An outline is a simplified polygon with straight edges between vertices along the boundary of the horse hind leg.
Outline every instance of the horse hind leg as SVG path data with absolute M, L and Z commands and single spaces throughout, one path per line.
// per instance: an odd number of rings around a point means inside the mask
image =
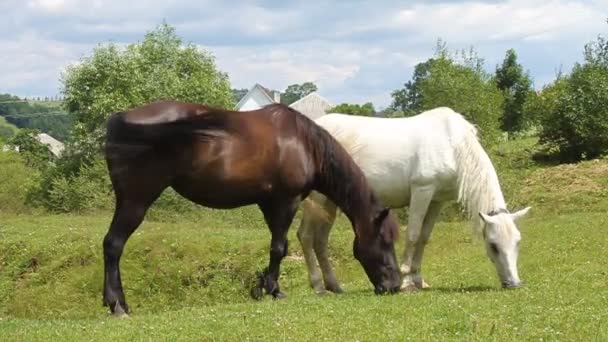
M 262 288 L 268 294 L 272 295 L 275 299 L 280 299 L 287 296 L 280 291 L 278 280 L 281 260 L 287 255 L 288 242 L 287 237 L 287 233 L 299 204 L 299 199 L 292 199 L 290 200 L 274 200 L 259 205 L 264 215 L 265 220 L 271 231 L 272 236 L 270 246 L 270 251 L 269 266 L 259 277 L 258 284 L 252 290 L 251 294 L 256 299 L 260 299 Z
M 126 198 L 117 192 L 116 206 L 113 218 L 109 229 L 103 240 L 104 268 L 103 306 L 108 306 L 113 314 L 119 316 L 129 313 L 129 308 L 126 302 L 122 286 L 119 263 L 125 245 L 128 239 L 141 223 L 147 210 L 150 206 L 158 197 L 164 188 L 158 187 L 155 191 L 148 187 L 146 194 L 139 193 L 137 197 Z
M 430 187 L 417 187 L 412 189 L 411 197 L 408 215 L 408 222 L 406 232 L 406 243 L 403 260 L 400 270 L 403 275 L 403 279 L 401 289 L 407 291 L 416 290 L 422 286 L 422 280 L 419 269 L 420 265 L 414 263 L 414 257 L 418 252 L 419 245 L 423 224 L 434 194 L 434 188 Z
M 318 260 L 322 272 L 326 290 L 336 293 L 344 293 L 335 275 L 333 268 L 329 259 L 328 246 L 328 241 L 330 232 L 336 217 L 337 207 L 331 200 L 326 199 L 325 208 L 328 215 L 323 222 L 319 225 L 314 237 L 314 250 Z
M 309 279 L 312 286 L 316 293 L 323 294 L 326 290 L 337 293 L 343 292 L 338 283 L 328 258 L 327 248 L 328 236 L 335 219 L 337 209 L 334 203 L 326 197 L 314 191 L 305 203 L 302 223 L 298 232 L 298 237 L 301 243 L 309 275 Z M 318 260 L 320 268 L 316 265 Z
M 437 217 L 438 217 L 442 204 L 443 203 L 437 202 L 431 202 L 427 211 L 422 227 L 420 236 L 418 240 L 417 248 L 415 250 L 412 261 L 412 268 L 417 269 L 420 275 L 419 279 L 420 281 L 415 284 L 418 289 L 430 288 L 429 284 L 425 282 L 422 276 L 421 266 L 424 250 L 427 243 L 430 237 Z
M 319 203 L 315 202 L 315 198 L 312 194 L 305 202 L 303 208 L 303 213 L 301 223 L 297 233 L 298 239 L 302 248 L 303 254 L 307 268 L 309 281 L 311 286 L 315 292 L 320 294 L 325 292 L 321 271 L 317 264 L 317 259 L 314 252 L 314 241 L 317 231 L 324 220 L 322 210 Z

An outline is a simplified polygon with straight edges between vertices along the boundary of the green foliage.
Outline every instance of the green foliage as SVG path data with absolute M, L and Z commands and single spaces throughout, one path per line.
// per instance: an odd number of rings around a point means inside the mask
M 69 131 L 71 124 L 70 119 L 65 111 L 49 103 L 37 103 L 23 100 L 18 97 L 7 94 L 0 94 L 0 117 L 4 117 L 8 122 L 20 128 L 36 129 L 46 133 L 60 140 L 66 140 L 69 136 Z M 0 127 L 0 135 L 6 134 L 8 131 Z
M 72 116 L 75 124 L 73 133 L 75 148 L 83 152 L 85 160 L 91 160 L 98 153 L 104 134 L 106 117 L 116 111 L 129 109 L 136 106 L 162 99 L 170 99 L 188 101 L 223 108 L 232 108 L 234 104 L 228 76 L 217 69 L 212 55 L 192 44 L 184 45 L 173 28 L 166 24 L 162 24 L 155 30 L 147 33 L 143 41 L 128 45 L 124 50 L 113 44 L 97 47 L 92 55 L 83 58 L 79 64 L 69 67 L 62 77 L 64 100 L 65 106 Z
M 31 194 L 32 202 L 38 201 L 48 209 L 55 212 L 79 212 L 100 210 L 103 209 L 108 210 L 113 207 L 113 194 L 105 161 L 100 158 L 96 158 L 91 164 L 87 164 L 82 167 L 77 174 L 73 175 L 68 174 L 58 171 L 65 167 L 63 165 L 43 175 L 41 186 L 36 193 Z
M 146 34 L 143 41 L 120 48 L 113 44 L 98 46 L 91 56 L 83 58 L 79 64 L 69 67 L 62 76 L 64 100 L 64 105 L 72 117 L 74 124 L 72 137 L 55 166 L 44 171 L 40 185 L 31 195 L 32 202 L 54 211 L 64 212 L 108 209 L 112 208 L 113 196 L 105 162 L 101 156 L 101 146 L 105 132 L 105 120 L 110 113 L 163 99 L 171 99 L 199 103 L 222 108 L 232 108 L 234 104 L 228 76 L 216 68 L 213 56 L 192 44 L 184 45 L 173 28 L 164 23 L 155 30 Z
M 517 57 L 516 53 L 513 49 L 509 49 L 506 53 L 505 58 L 501 66 L 496 68 L 496 85 L 503 93 L 505 99 L 504 106 L 504 111 L 501 121 L 501 127 L 504 131 L 511 132 L 521 131 L 530 121 L 526 116 L 524 110 L 524 104 L 528 95 L 532 92 L 532 82 L 530 76 L 523 69 L 522 65 L 517 62 Z
M 483 61 L 472 49 L 468 53 L 463 51 L 450 57 L 446 50 L 439 50 L 434 58 L 427 77 L 419 80 L 418 89 L 422 95 L 420 111 L 443 106 L 449 107 L 465 116 L 469 120 L 480 128 L 480 133 L 482 140 L 485 144 L 492 144 L 497 141 L 499 134 L 498 122 L 502 113 L 503 97 L 488 74 L 483 71 Z
M 393 110 L 392 115 L 396 112 L 400 112 L 407 116 L 412 116 L 422 111 L 423 105 L 422 101 L 423 99 L 423 94 L 420 88 L 420 85 L 422 81 L 430 76 L 431 70 L 435 60 L 431 58 L 426 61 L 418 64 L 415 67 L 412 79 L 404 84 L 404 88 L 395 90 L 391 94 L 393 100 L 391 107 Z
M 281 95 L 281 103 L 286 104 L 284 105 L 289 105 L 298 100 L 309 94 L 318 90 L 317 86 L 311 82 L 307 82 L 300 84 L 295 84 L 289 85 L 286 89 Z
M 482 140 L 487 144 L 491 144 L 497 141 L 499 134 L 498 122 L 503 110 L 503 97 L 490 76 L 483 69 L 483 61 L 472 48 L 468 52 L 463 50 L 455 53 L 449 53 L 444 42 L 439 40 L 437 44 L 435 55 L 426 61 L 417 65 L 414 71 L 413 79 L 405 84 L 403 89 L 394 90 L 392 94 L 393 100 L 391 110 L 385 116 L 395 117 L 415 115 L 423 111 L 443 106 L 449 107 L 463 115 L 479 127 Z
M 37 137 L 40 132 L 36 130 L 26 129 L 22 129 L 11 139 L 7 142 L 7 146 L 17 149 L 27 166 L 35 168 L 39 170 L 43 170 L 50 167 L 50 163 L 54 161 L 55 158 L 48 146 L 40 142 Z
M 343 103 L 328 110 L 327 109 L 327 113 L 338 113 L 355 115 L 366 116 L 373 116 L 376 112 L 374 106 L 370 101 L 362 105 Z
M 27 213 L 31 211 L 27 204 L 27 199 L 29 191 L 37 184 L 39 174 L 38 170 L 28 167 L 18 153 L 11 151 L 3 151 L 0 143 L 0 213 Z M 0 240 L 2 227 L 0 223 Z
M 582 65 L 576 65 L 564 84 L 558 88 L 560 92 L 560 97 L 552 109 L 544 118 L 542 131 L 540 135 L 541 142 L 550 146 L 555 146 L 562 161 L 575 161 L 596 158 L 608 152 L 608 66 L 604 65 L 587 63 Z
M 244 88 L 242 89 L 231 89 L 233 98 L 233 102 L 236 104 L 237 103 L 247 94 L 249 90 Z
M 6 340 L 46 341 L 63 340 L 290 340 L 472 340 L 607 340 L 608 328 L 602 319 L 607 315 L 605 284 L 605 232 L 600 228 L 605 221 L 604 211 L 556 215 L 535 211 L 519 224 L 523 237 L 520 249 L 519 268 L 525 287 L 517 290 L 500 290 L 493 267 L 480 243 L 470 238 L 470 227 L 463 222 L 439 223 L 425 252 L 424 275 L 433 288 L 413 294 L 376 296 L 352 253 L 353 232 L 342 217 L 331 236 L 329 252 L 338 276 L 342 281 L 346 294 L 318 296 L 308 287 L 305 266 L 293 227 L 289 233 L 289 252 L 281 267 L 281 287 L 290 296 L 284 300 L 251 300 L 248 295 L 253 275 L 267 265 L 269 234 L 260 215 L 252 219 L 235 210 L 230 213 L 243 227 L 233 225 L 216 212 L 197 222 L 157 223 L 145 222 L 130 239 L 121 260 L 122 281 L 133 312 L 130 319 L 115 319 L 100 305 L 103 276 L 101 243 L 111 218 L 72 215 L 3 217 L 0 244 L 0 334 Z M 424 307 L 413 315 L 403 315 L 403 309 Z M 402 238 L 397 245 L 399 256 L 404 244 Z
M 11 139 L 16 133 L 18 130 L 18 128 L 12 124 L 6 121 L 5 117 L 0 116 L 0 141 L 7 141 Z

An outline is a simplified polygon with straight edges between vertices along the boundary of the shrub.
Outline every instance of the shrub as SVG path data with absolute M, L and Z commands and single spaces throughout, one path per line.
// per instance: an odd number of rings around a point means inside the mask
M 608 65 L 587 63 L 583 65 L 576 65 L 567 80 L 554 108 L 549 108 L 550 112 L 542 119 L 543 129 L 540 135 L 541 142 L 550 147 L 554 146 L 557 150 L 561 161 L 568 162 L 596 158 L 608 152 Z

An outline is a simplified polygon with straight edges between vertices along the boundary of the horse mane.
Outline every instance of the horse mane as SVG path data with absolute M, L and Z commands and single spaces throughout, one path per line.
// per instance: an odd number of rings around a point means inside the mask
M 366 177 L 347 151 L 328 131 L 300 112 L 290 107 L 280 104 L 272 104 L 265 107 L 273 111 L 290 112 L 294 117 L 297 134 L 301 136 L 306 144 L 306 148 L 312 153 L 317 169 L 316 188 L 330 198 L 348 217 L 354 224 L 358 215 L 365 213 L 375 214 L 374 210 L 381 208 L 379 201 L 369 186 Z M 398 225 L 389 225 L 391 229 L 381 229 L 382 237 L 387 241 L 395 241 L 398 237 Z M 373 231 L 356 231 L 357 236 L 364 240 L 372 237 Z M 356 230 L 369 226 L 358 224 L 353 226 Z M 373 218 L 368 216 L 367 221 Z
M 464 208 L 468 218 L 473 223 L 473 231 L 480 236 L 483 228 L 483 223 L 478 214 L 479 212 L 486 213 L 502 208 L 506 207 L 505 202 L 494 166 L 478 140 L 477 129 L 471 124 L 459 115 L 464 124 L 465 129 L 463 133 L 462 139 L 455 147 L 455 155 L 457 167 L 458 201 Z

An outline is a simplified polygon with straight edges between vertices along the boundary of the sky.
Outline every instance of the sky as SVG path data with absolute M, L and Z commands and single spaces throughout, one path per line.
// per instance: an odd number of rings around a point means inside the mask
M 594 40 L 599 34 L 608 35 L 608 0 L 584 1 L 550 0 L 466 1 L 433 0 L 429 1 L 337 0 L 332 1 L 240 0 L 223 1 L 219 0 L 0 0 L 0 93 L 9 93 L 21 96 L 53 96 L 59 94 L 61 86 L 60 78 L 65 67 L 91 54 L 96 45 L 108 43 L 128 44 L 140 41 L 147 32 L 156 28 L 163 20 L 176 29 L 178 36 L 212 53 L 219 68 L 228 74 L 233 88 L 250 88 L 257 82 L 270 89 L 283 90 L 290 84 L 312 81 L 318 85 L 320 94 L 335 104 L 373 102 L 378 109 L 390 105 L 392 91 L 402 87 L 411 77 L 415 65 L 432 57 L 438 39 L 442 39 L 450 50 L 474 48 L 484 60 L 486 71 L 493 72 L 502 61 L 507 49 L 514 48 L 521 64 L 531 73 L 536 89 L 552 81 L 558 70 L 569 71 L 575 63 L 581 61 L 584 44 Z

